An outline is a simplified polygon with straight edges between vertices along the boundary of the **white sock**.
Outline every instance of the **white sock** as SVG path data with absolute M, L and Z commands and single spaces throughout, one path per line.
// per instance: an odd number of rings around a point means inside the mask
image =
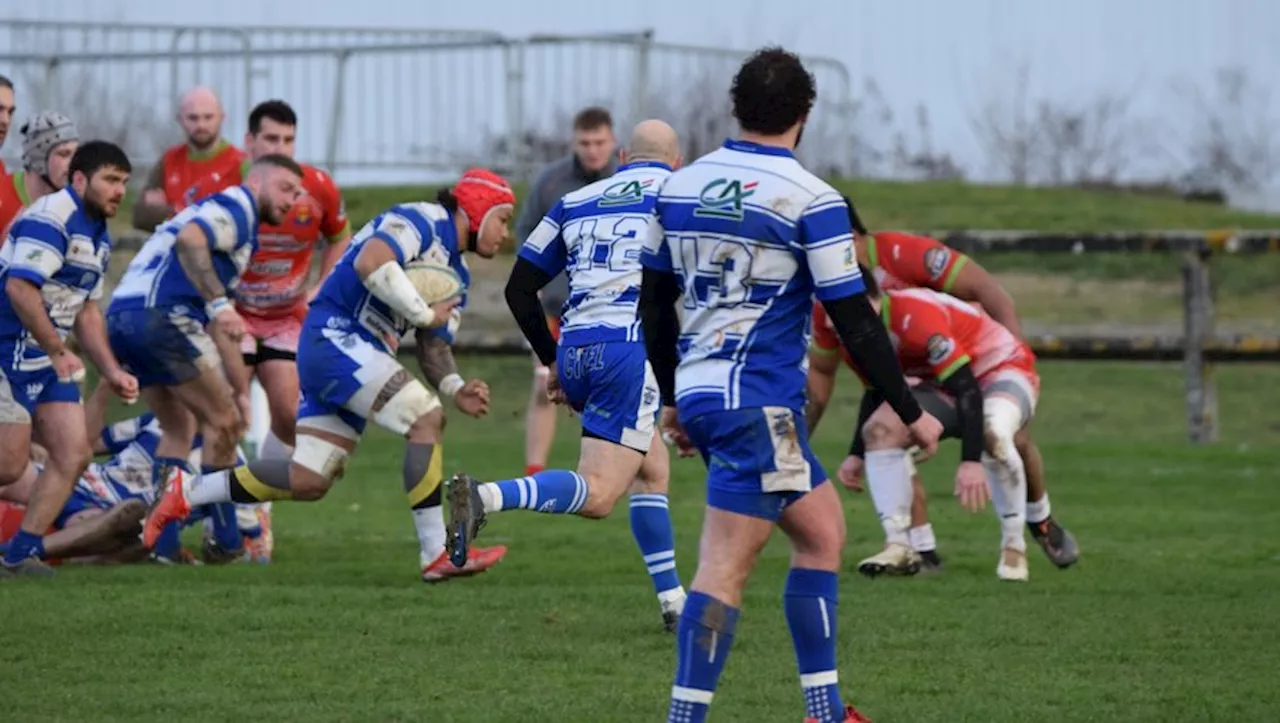
M 908 533 L 913 492 L 907 451 L 900 449 L 868 451 L 865 456 L 866 476 L 873 503 L 878 513 L 886 534 L 886 542 L 906 546 L 911 545 Z
M 917 552 L 923 553 L 936 550 L 937 542 L 930 522 L 919 526 L 910 528 L 908 532 L 911 547 Z
M 436 560 L 444 550 L 446 535 L 446 531 L 442 505 L 412 510 L 416 531 L 420 544 L 420 557 L 423 566 L 427 565 Z
M 264 438 L 258 456 L 259 459 L 271 459 L 288 460 L 292 459 L 294 448 L 285 444 L 269 429 Z
M 503 497 L 500 489 L 496 483 L 485 483 L 478 486 L 478 492 L 483 504 L 485 514 L 495 513 L 502 510 Z
M 197 475 L 189 477 L 183 488 L 184 497 L 191 507 L 231 501 L 229 478 L 231 470 L 222 470 L 204 475 Z
M 1026 519 L 1028 524 L 1034 525 L 1043 522 L 1051 517 L 1051 508 L 1049 495 L 1046 491 L 1039 501 L 1026 503 Z
M 1003 464 L 984 453 L 983 464 L 986 471 L 994 509 L 1000 521 L 1002 537 L 1002 548 L 1025 552 L 1026 502 L 1025 504 L 1026 482 L 1025 470 L 1020 456 L 1014 451 Z

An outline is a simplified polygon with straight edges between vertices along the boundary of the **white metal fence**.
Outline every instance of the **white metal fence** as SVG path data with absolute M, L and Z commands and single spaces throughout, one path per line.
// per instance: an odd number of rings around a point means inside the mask
M 368 171 L 389 179 L 455 171 L 459 166 L 482 161 L 521 175 L 568 136 L 569 117 L 579 108 L 594 103 L 610 108 L 621 127 L 652 114 L 671 120 L 694 151 L 701 151 L 731 131 L 727 114 L 729 78 L 748 52 L 660 43 L 648 32 L 585 36 L 537 36 L 515 39 L 484 31 L 180 26 L 20 21 L 0 21 L 0 72 L 16 81 L 20 119 L 40 108 L 56 108 L 76 118 L 84 134 L 112 138 L 124 143 L 140 166 L 153 161 L 164 146 L 181 138 L 173 116 L 176 95 L 190 86 L 207 83 L 220 93 L 227 111 L 226 135 L 239 139 L 253 104 L 272 97 L 285 99 L 300 113 L 299 157 L 337 171 Z M 854 106 L 848 69 L 830 58 L 806 58 L 819 86 L 819 101 L 806 134 L 805 160 L 827 171 L 848 173 L 855 167 L 849 131 Z M 16 144 L 10 144 L 7 156 L 16 156 Z

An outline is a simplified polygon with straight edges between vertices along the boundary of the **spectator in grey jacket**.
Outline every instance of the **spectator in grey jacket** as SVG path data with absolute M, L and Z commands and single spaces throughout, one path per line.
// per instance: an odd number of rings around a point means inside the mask
M 529 189 L 516 224 L 516 238 L 521 245 L 561 197 L 598 180 L 613 175 L 617 168 L 616 143 L 611 115 L 605 108 L 589 107 L 578 112 L 573 121 L 573 151 L 571 155 L 547 165 L 538 174 Z M 534 376 L 532 393 L 526 415 L 526 474 L 533 474 L 544 469 L 555 432 L 557 412 L 545 393 L 548 370 L 534 355 Z M 568 285 L 566 276 L 562 273 L 543 289 L 541 298 L 549 325 L 558 338 L 560 310 L 567 299 Z

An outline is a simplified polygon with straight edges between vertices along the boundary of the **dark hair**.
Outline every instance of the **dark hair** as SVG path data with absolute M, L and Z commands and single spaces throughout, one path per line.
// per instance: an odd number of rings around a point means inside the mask
M 816 99 L 816 83 L 814 77 L 804 66 L 798 56 L 778 46 L 759 49 L 745 61 L 734 78 L 730 91 L 734 116 L 743 131 L 769 135 L 781 135 L 807 117 Z
M 847 195 L 842 197 L 848 207 L 848 212 L 852 228 L 854 232 L 860 235 L 868 235 L 869 232 L 861 220 L 853 202 L 851 198 Z
M 455 213 L 458 209 L 458 203 L 457 199 L 449 188 L 442 188 L 437 191 L 436 198 L 436 202 L 445 208 L 451 213 Z
M 881 294 L 881 290 L 872 270 L 863 264 L 858 264 L 868 298 L 875 299 L 879 298 Z
M 304 176 L 302 168 L 294 159 L 282 154 L 268 154 L 256 159 L 253 163 L 254 166 L 263 165 L 273 166 L 287 170 L 300 177 Z
M 263 118 L 269 119 L 277 123 L 297 127 L 297 117 L 295 112 L 289 104 L 282 100 L 274 99 L 260 103 L 253 108 L 249 116 L 248 127 L 250 134 L 257 135 L 260 131 Z
M 91 140 L 79 146 L 71 159 L 69 167 L 69 175 L 73 176 L 77 172 L 83 173 L 86 178 L 91 178 L 95 173 L 104 168 L 115 168 L 127 173 L 132 173 L 132 167 L 127 155 L 121 147 L 113 143 L 103 140 Z
M 612 116 L 607 109 L 597 106 L 593 106 L 581 110 L 575 115 L 572 128 L 576 131 L 590 131 L 604 127 L 612 130 L 613 124 Z
M 7 76 L 0 74 L 0 87 L 6 88 L 13 90 L 14 88 L 13 82 Z

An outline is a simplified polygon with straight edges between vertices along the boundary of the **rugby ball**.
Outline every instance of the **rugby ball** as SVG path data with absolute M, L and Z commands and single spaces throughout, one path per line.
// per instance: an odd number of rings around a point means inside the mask
M 453 268 L 423 260 L 417 260 L 405 265 L 405 273 L 422 299 L 428 304 L 435 304 L 462 296 L 466 288 L 464 282 Z

